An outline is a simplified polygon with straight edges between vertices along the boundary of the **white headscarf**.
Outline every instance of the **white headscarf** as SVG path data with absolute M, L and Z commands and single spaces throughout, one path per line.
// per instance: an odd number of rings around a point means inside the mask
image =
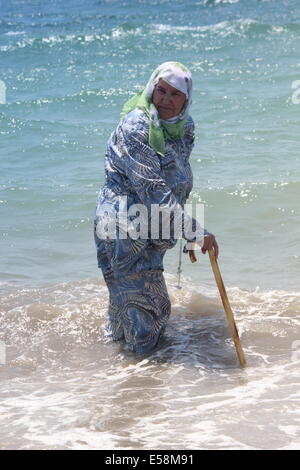
M 179 115 L 167 120 L 162 121 L 173 124 L 176 123 L 188 116 L 190 107 L 192 103 L 192 74 L 183 64 L 169 61 L 162 64 L 153 72 L 146 86 L 146 95 L 149 100 L 152 100 L 153 90 L 161 78 L 163 80 L 173 87 L 185 94 L 186 98 L 186 103 Z M 154 122 L 159 120 L 158 112 L 152 109 L 153 116 L 151 115 Z
M 165 139 L 169 138 L 174 139 L 183 136 L 184 130 L 184 126 L 189 114 L 189 110 L 192 102 L 192 76 L 190 71 L 182 64 L 178 62 L 165 62 L 155 69 L 143 91 L 132 97 L 124 106 L 121 116 L 121 118 L 136 108 L 142 109 L 147 115 L 149 119 L 149 143 L 159 154 L 164 155 L 165 151 Z M 185 94 L 186 98 L 185 104 L 179 115 L 167 120 L 160 119 L 159 114 L 152 101 L 153 92 L 156 85 L 161 78 L 163 80 L 173 87 Z

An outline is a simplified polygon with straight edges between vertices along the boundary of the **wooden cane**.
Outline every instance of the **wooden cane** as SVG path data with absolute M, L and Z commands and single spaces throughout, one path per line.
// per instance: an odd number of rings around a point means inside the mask
M 238 358 L 241 366 L 246 368 L 247 364 L 241 344 L 233 313 L 229 302 L 224 284 L 222 278 L 215 255 L 213 249 L 208 250 L 211 264 L 214 275 L 221 298 L 223 305 L 227 318 L 228 323 L 232 338 L 234 342 Z M 194 250 L 189 250 L 189 256 L 192 263 L 197 261 Z

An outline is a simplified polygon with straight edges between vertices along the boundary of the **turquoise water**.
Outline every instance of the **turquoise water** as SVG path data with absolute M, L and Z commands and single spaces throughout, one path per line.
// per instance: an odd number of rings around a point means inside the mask
M 102 431 L 102 447 L 171 448 L 282 448 L 300 445 L 297 419 L 298 361 L 290 362 L 294 342 L 300 338 L 299 314 L 300 164 L 300 107 L 292 84 L 300 79 L 300 3 L 296 0 L 156 0 L 16 1 L 0 1 L 0 80 L 6 84 L 6 104 L 0 104 L 0 135 L 1 337 L 7 347 L 7 365 L 0 370 L 6 381 L 0 391 L 4 401 L 9 380 L 17 380 L 17 403 L 8 400 L 3 409 L 14 437 L 1 436 L 2 447 L 43 448 L 99 447 L 98 434 Z M 183 291 L 176 290 L 179 247 L 167 253 L 165 267 L 174 311 L 165 347 L 146 364 L 124 357 L 114 344 L 98 343 L 105 317 L 107 293 L 96 264 L 92 227 L 97 192 L 104 179 L 103 160 L 107 139 L 116 125 L 125 100 L 146 83 L 155 66 L 169 59 L 186 63 L 194 75 L 193 117 L 196 125 L 196 142 L 191 159 L 195 183 L 190 200 L 205 204 L 205 226 L 218 237 L 221 252 L 219 264 L 235 310 L 246 354 L 252 367 L 245 377 L 234 369 L 236 365 L 207 256 L 198 254 L 199 262 L 193 265 L 183 257 Z M 121 405 L 126 390 L 133 394 L 140 380 L 155 391 L 151 417 L 140 419 L 147 392 L 135 395 L 134 424 Z M 99 380 L 102 388 L 102 398 L 114 410 L 108 420 L 98 408 Z M 44 409 L 44 397 L 52 411 L 42 425 L 38 417 Z M 68 383 L 68 393 L 59 409 L 60 382 Z M 231 387 L 244 404 L 237 410 L 231 400 Z M 228 415 L 219 408 L 220 393 L 227 405 Z M 170 394 L 178 398 L 172 413 L 169 400 Z M 82 379 L 92 384 L 80 395 Z M 64 410 L 64 424 L 52 416 Z M 26 434 L 18 419 L 28 417 Z M 281 415 L 280 400 L 286 401 L 285 416 Z M 79 412 L 87 407 L 92 412 L 89 418 Z M 199 416 L 198 428 L 188 418 Z M 193 406 L 186 404 L 186 393 L 192 397 Z M 24 402 L 24 389 L 33 394 Z M 260 428 L 250 420 L 257 414 Z M 203 403 L 206 392 L 212 403 Z M 173 424 L 165 429 L 166 416 Z M 159 432 L 164 437 L 159 443 L 155 438 Z M 284 396 L 283 384 L 291 387 Z M 80 416 L 72 417 L 77 405 Z M 176 374 L 176 387 L 170 380 Z M 170 381 L 162 384 L 164 374 Z M 70 397 L 73 409 L 66 404 Z
M 220 243 L 224 269 L 230 265 L 226 277 L 231 285 L 297 288 L 299 225 L 299 105 L 292 103 L 292 82 L 300 78 L 299 48 L 300 44 L 299 2 L 259 1 L 221 2 L 87 1 L 83 12 L 81 2 L 71 1 L 66 6 L 61 2 L 2 2 L 0 30 L 0 78 L 7 86 L 7 104 L 0 107 L 1 211 L 2 260 L 1 275 L 2 281 L 30 283 L 75 280 L 97 275 L 91 228 L 96 195 L 103 178 L 103 158 L 107 139 L 117 122 L 123 103 L 135 90 L 144 85 L 155 65 L 169 59 L 180 60 L 191 68 L 194 78 L 194 100 L 192 112 L 197 128 L 197 139 L 192 159 L 195 183 L 192 197 L 205 202 L 206 227 L 216 235 Z M 166 270 L 176 272 L 174 251 L 166 260 Z

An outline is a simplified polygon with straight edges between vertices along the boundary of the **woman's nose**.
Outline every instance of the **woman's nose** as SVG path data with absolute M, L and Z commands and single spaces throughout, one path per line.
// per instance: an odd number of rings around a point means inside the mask
M 166 94 L 163 95 L 163 101 L 165 104 L 169 104 L 171 100 L 171 96 L 170 95 L 166 93 Z

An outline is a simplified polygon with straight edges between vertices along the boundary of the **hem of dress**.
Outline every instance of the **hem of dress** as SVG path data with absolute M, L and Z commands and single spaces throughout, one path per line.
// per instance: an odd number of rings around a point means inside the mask
M 117 280 L 126 278 L 131 279 L 138 279 L 142 277 L 148 276 L 152 276 L 161 275 L 164 271 L 164 269 L 158 269 L 152 270 L 154 269 L 148 269 L 150 270 L 146 270 L 136 273 L 125 273 L 121 275 L 114 275 L 108 274 L 110 275 L 103 274 L 104 279 L 107 280 Z

